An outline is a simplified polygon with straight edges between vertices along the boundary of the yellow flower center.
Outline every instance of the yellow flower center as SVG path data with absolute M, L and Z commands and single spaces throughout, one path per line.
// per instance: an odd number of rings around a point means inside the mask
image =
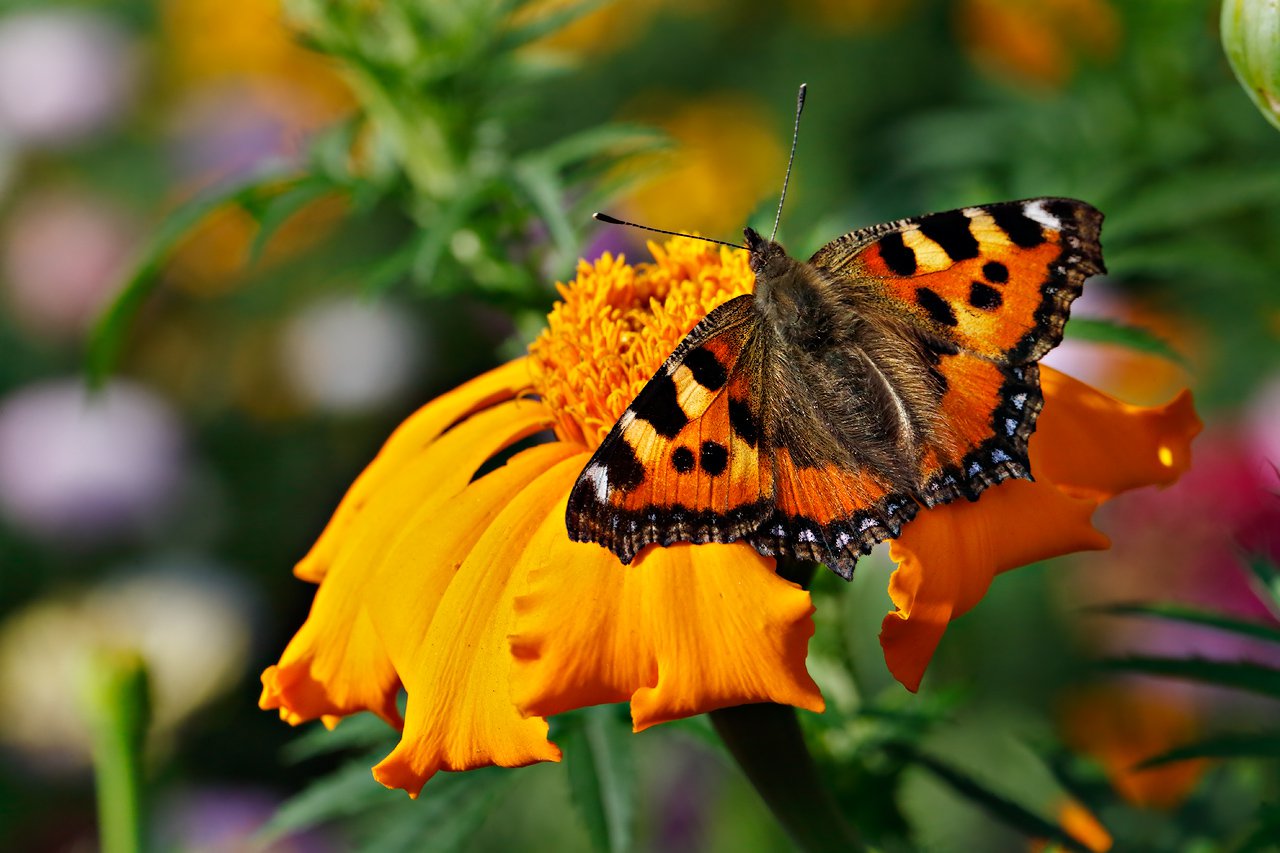
M 557 286 L 563 300 L 554 305 L 546 328 L 530 346 L 530 363 L 536 391 L 555 414 L 558 438 L 595 447 L 687 333 L 712 309 L 732 298 L 752 291 L 754 282 L 745 251 L 735 250 L 680 236 L 661 245 L 648 244 L 655 261 L 633 266 L 606 253 L 595 264 L 581 260 L 574 280 Z

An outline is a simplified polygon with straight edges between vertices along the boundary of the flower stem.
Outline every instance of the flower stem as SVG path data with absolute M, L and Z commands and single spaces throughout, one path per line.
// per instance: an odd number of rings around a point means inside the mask
M 834 799 L 819 779 L 817 769 L 805 745 L 794 708 L 771 703 L 738 706 L 712 711 L 710 717 L 715 729 L 749 780 L 799 849 L 813 853 L 832 851 L 861 851 L 867 849 L 856 830 L 845 821 Z
M 92 734 L 101 850 L 105 853 L 137 853 L 143 849 L 143 828 L 141 790 L 143 745 L 150 718 L 150 702 L 148 678 L 144 662 L 136 653 L 103 653 L 93 660 L 88 676 L 86 708 Z

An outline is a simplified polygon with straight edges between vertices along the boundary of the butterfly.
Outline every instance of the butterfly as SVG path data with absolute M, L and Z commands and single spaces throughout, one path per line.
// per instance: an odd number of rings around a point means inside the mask
M 1026 449 L 1043 403 L 1037 361 L 1061 341 L 1071 305 L 1089 276 L 1105 272 L 1099 240 L 1102 214 L 1087 203 L 1065 198 L 1039 198 L 970 207 L 877 225 L 840 236 L 800 262 L 750 228 L 744 230 L 755 291 L 719 305 L 692 329 L 625 411 L 583 470 L 570 493 L 565 520 L 571 539 L 603 544 L 626 565 L 650 543 L 745 541 L 762 554 L 818 561 L 848 580 L 859 557 L 882 540 L 895 538 L 920 509 L 978 495 L 1008 478 L 1032 478 Z

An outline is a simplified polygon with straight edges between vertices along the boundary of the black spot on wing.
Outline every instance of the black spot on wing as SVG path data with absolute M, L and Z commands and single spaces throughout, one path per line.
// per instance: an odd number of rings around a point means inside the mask
M 1007 234 L 1011 241 L 1021 248 L 1033 248 L 1046 241 L 1040 224 L 1025 216 L 1020 205 L 995 206 L 988 210 L 998 226 Z
M 649 382 L 637 397 L 632 407 L 637 417 L 646 421 L 663 437 L 669 439 L 674 438 L 688 422 L 688 418 L 677 402 L 677 390 L 673 379 L 665 373 L 661 373 Z
M 889 270 L 900 276 L 910 276 L 915 274 L 917 267 L 915 252 L 904 244 L 901 232 L 890 232 L 880 239 L 879 244 L 881 256 Z
M 674 450 L 671 457 L 673 465 L 680 474 L 689 474 L 694 468 L 696 460 L 693 453 L 688 447 L 680 446 Z
M 727 371 L 714 354 L 704 347 L 694 349 L 687 354 L 683 363 L 691 372 L 695 381 L 705 388 L 710 391 L 717 391 L 724 385 L 728 378 Z
M 1006 265 L 998 261 L 990 261 L 983 265 L 983 275 L 991 282 L 1001 284 L 1008 282 L 1009 271 Z
M 951 211 L 944 213 L 930 215 L 921 219 L 919 227 L 921 232 L 940 246 L 954 262 L 976 258 L 979 254 L 979 243 L 970 230 L 970 219 L 960 211 Z
M 916 292 L 917 303 L 926 311 L 932 320 L 942 325 L 953 327 L 957 325 L 958 321 L 950 305 L 932 289 L 925 287 L 919 287 Z
M 700 467 L 709 475 L 715 477 L 723 473 L 727 465 L 728 459 L 728 453 L 725 446 L 717 442 L 708 440 L 703 442 L 700 449 Z
M 731 398 L 729 404 L 729 420 L 732 431 L 744 442 L 753 447 L 757 446 L 759 439 L 759 425 L 747 402 L 743 400 Z
M 610 451 L 597 461 L 607 469 L 609 485 L 625 492 L 633 491 L 645 481 L 645 470 L 630 444 L 620 436 Z
M 970 305 L 981 310 L 994 310 L 1001 307 L 1003 300 L 999 291 L 985 283 L 974 281 L 971 285 L 968 301 Z

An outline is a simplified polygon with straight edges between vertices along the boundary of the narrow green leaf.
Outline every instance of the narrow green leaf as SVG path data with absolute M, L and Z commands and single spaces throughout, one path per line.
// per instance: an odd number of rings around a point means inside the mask
M 559 171 L 575 163 L 606 154 L 617 156 L 669 147 L 670 138 L 658 130 L 641 126 L 618 123 L 589 128 L 561 139 L 530 155 L 526 159 L 552 171 Z
M 413 801 L 397 796 L 385 815 L 379 814 L 363 822 L 373 828 L 361 834 L 358 849 L 372 853 L 450 853 L 471 848 L 470 841 L 515 778 L 511 770 L 504 768 L 482 768 L 461 773 L 439 774 L 429 782 L 418 799 Z
M 1218 735 L 1183 745 L 1147 759 L 1136 765 L 1135 769 L 1140 770 L 1193 759 L 1212 758 L 1222 759 L 1241 758 L 1280 758 L 1280 731 L 1251 733 L 1237 733 Z
M 1280 610 L 1280 567 L 1267 557 L 1260 555 L 1246 555 L 1241 556 L 1250 572 L 1256 579 L 1264 594 L 1269 596 L 1274 609 Z
M 583 16 L 613 1 L 614 0 L 580 0 L 580 2 L 557 8 L 553 11 L 539 14 L 523 25 L 509 28 L 497 48 L 499 53 L 506 53 L 526 44 L 557 32 Z
M 1100 660 L 1096 666 L 1107 671 L 1134 672 L 1157 676 L 1176 678 L 1258 693 L 1275 698 L 1280 698 L 1280 670 L 1244 661 L 1223 662 L 1194 657 L 1190 658 L 1173 658 L 1137 656 Z
M 379 806 L 392 797 L 405 795 L 388 791 L 373 778 L 371 768 L 378 758 L 372 757 L 354 760 L 333 773 L 317 781 L 282 805 L 257 834 L 256 840 L 264 847 L 286 835 L 340 818 L 359 815 Z
M 899 743 L 891 745 L 890 750 L 925 769 L 962 796 L 972 801 L 1000 821 L 1032 838 L 1039 839 L 1060 845 L 1067 850 L 1089 853 L 1089 849 L 1057 824 L 1046 819 L 981 783 L 968 774 L 905 744 Z
M 1280 643 L 1280 629 L 1270 625 L 1237 619 L 1224 615 L 1170 603 L 1127 603 L 1090 608 L 1089 612 L 1111 615 L 1149 617 L 1215 628 L 1228 632 L 1272 642 Z
M 1182 354 L 1162 338 L 1146 329 L 1100 318 L 1074 317 L 1065 326 L 1065 336 L 1070 339 L 1100 343 L 1115 344 L 1129 349 L 1162 357 L 1183 367 L 1189 367 L 1189 363 Z
M 619 853 L 632 847 L 636 787 L 630 728 L 611 705 L 587 708 L 572 716 L 572 725 L 563 741 L 572 798 L 585 824 L 594 848 Z
M 270 240 L 284 223 L 307 205 L 334 191 L 335 187 L 328 181 L 319 177 L 313 176 L 305 180 L 298 182 L 295 186 L 268 199 L 260 206 L 255 215 L 258 226 L 258 230 L 249 248 L 246 265 L 251 266 L 257 263 Z
M 92 386 L 99 386 L 113 367 L 132 318 L 154 289 L 164 265 L 176 247 L 200 221 L 221 206 L 232 203 L 246 204 L 258 194 L 265 191 L 282 192 L 289 186 L 287 177 L 283 173 L 267 172 L 254 177 L 245 182 L 224 187 L 195 198 L 176 210 L 161 224 L 140 256 L 116 297 L 100 316 L 90 334 L 85 367 L 88 380 Z
M 535 209 L 548 229 L 562 260 L 571 260 L 578 251 L 578 233 L 565 212 L 565 196 L 554 173 L 526 162 L 514 170 L 513 175 L 518 188 Z
M 352 749 L 371 749 L 385 744 L 388 752 L 400 735 L 382 719 L 371 713 L 361 713 L 342 720 L 338 726 L 331 730 L 317 723 L 312 725 L 282 749 L 282 756 L 287 763 L 298 763 L 319 756 Z
M 1145 190 L 1134 195 L 1112 211 L 1108 219 L 1109 239 L 1121 242 L 1162 232 L 1182 232 L 1218 217 L 1240 215 L 1257 206 L 1273 205 L 1280 192 L 1280 170 L 1263 170 L 1243 163 L 1211 169 L 1187 170 L 1160 181 L 1152 182 Z M 1195 205 L 1186 204 L 1186 199 L 1195 199 Z

